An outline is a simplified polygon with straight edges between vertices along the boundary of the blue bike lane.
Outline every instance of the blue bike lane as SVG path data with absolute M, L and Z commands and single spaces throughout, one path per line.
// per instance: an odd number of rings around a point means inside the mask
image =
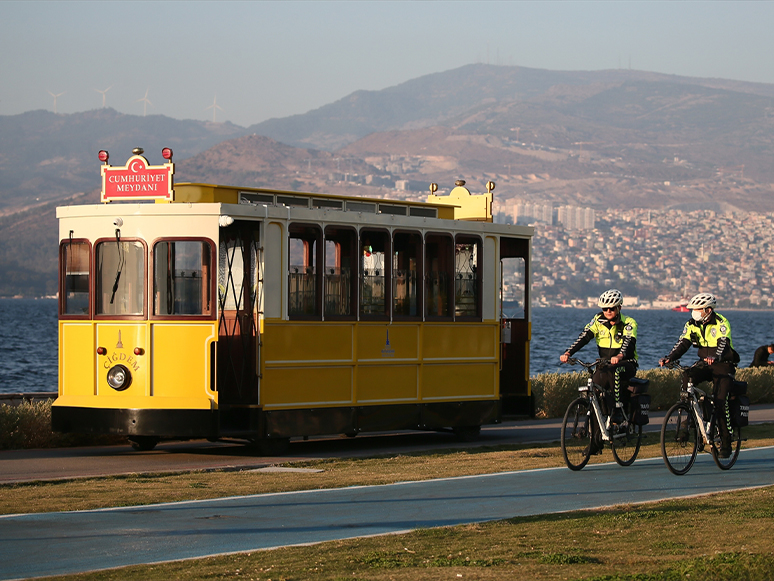
M 18 579 L 251 551 L 444 526 L 690 496 L 774 484 L 774 447 L 743 450 L 736 465 L 729 471 L 719 471 L 708 454 L 701 454 L 689 474 L 681 477 L 670 475 L 660 458 L 639 460 L 626 469 L 613 463 L 591 465 L 576 473 L 564 468 L 554 468 L 382 485 L 283 493 L 62 513 L 8 515 L 0 518 L 0 579 Z

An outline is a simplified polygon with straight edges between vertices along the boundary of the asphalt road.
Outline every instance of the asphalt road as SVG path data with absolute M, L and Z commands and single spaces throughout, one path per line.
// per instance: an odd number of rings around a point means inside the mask
M 344 437 L 299 439 L 291 442 L 289 453 L 283 456 L 258 456 L 255 451 L 238 442 L 209 442 L 202 440 L 179 442 L 162 442 L 151 452 L 136 452 L 129 445 L 73 448 L 0 451 L 0 483 L 5 483 L 109 475 L 223 469 L 253 469 L 281 463 L 319 458 L 371 456 L 381 454 L 408 453 L 425 450 L 555 441 L 559 440 L 561 419 L 509 421 L 497 425 L 484 427 L 478 440 L 471 443 L 459 443 L 451 433 L 425 432 L 410 432 L 366 434 L 351 438 Z M 753 406 L 750 415 L 750 422 L 774 422 L 774 405 Z M 657 434 L 660 429 L 663 413 L 654 413 L 645 434 Z

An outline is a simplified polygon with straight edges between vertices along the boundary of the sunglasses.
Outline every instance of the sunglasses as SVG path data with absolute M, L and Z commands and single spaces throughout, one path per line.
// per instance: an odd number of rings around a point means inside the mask
M 606 312 L 612 312 L 616 310 L 616 307 L 605 307 L 601 309 Z

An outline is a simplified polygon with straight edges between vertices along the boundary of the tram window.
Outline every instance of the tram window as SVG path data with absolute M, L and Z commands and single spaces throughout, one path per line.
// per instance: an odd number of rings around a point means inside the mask
M 455 271 L 454 275 L 455 295 L 455 317 L 470 317 L 477 318 L 481 316 L 481 274 L 479 270 L 481 250 L 481 241 L 478 237 L 457 236 L 455 244 Z
M 379 213 L 384 214 L 396 215 L 407 216 L 407 206 L 390 205 L 384 204 L 379 204 Z
M 90 246 L 88 242 L 76 241 L 63 242 L 61 253 L 61 271 L 63 278 L 61 296 L 61 315 L 88 315 L 89 311 L 90 271 Z
M 289 228 L 289 295 L 288 312 L 289 316 L 313 317 L 321 315 L 321 295 L 318 277 L 318 255 L 321 251 L 321 237 L 319 229 L 315 226 L 291 224 Z
M 421 311 L 419 276 L 421 269 L 422 245 L 421 236 L 417 233 L 409 233 L 395 232 L 393 239 L 393 266 L 392 275 L 393 315 L 399 317 L 403 316 L 410 317 L 421 316 Z
M 357 267 L 356 240 L 356 232 L 352 229 L 327 227 L 325 233 L 324 301 L 324 312 L 326 317 L 344 317 L 354 315 L 353 311 L 355 286 L 351 278 Z
M 347 211 L 355 212 L 372 213 L 376 213 L 377 205 L 372 203 L 357 202 L 351 201 L 346 201 L 346 207 Z
M 389 307 L 387 282 L 389 278 L 387 270 L 391 266 L 389 260 L 385 260 L 390 256 L 390 238 L 388 232 L 363 229 L 360 234 L 361 261 L 360 298 L 360 315 L 367 317 L 383 317 L 389 315 Z
M 154 315 L 211 315 L 210 281 L 211 277 L 211 246 L 205 241 L 161 241 L 154 246 L 154 277 L 153 281 L 154 297 Z
M 344 205 L 343 201 L 336 200 L 324 199 L 313 198 L 311 202 L 312 207 L 315 208 L 333 209 L 342 210 Z
M 145 302 L 145 247 L 140 241 L 109 240 L 100 242 L 96 246 L 96 283 L 95 287 L 97 315 L 143 315 Z
M 452 317 L 451 302 L 451 288 L 453 276 L 453 240 L 449 235 L 431 234 L 426 236 L 425 247 L 425 263 L 426 267 L 425 280 L 425 294 L 426 316 L 430 318 L 439 317 Z
M 501 308 L 503 317 L 511 319 L 525 319 L 529 300 L 527 281 L 527 272 L 528 240 L 501 238 L 501 270 L 502 274 L 501 289 Z

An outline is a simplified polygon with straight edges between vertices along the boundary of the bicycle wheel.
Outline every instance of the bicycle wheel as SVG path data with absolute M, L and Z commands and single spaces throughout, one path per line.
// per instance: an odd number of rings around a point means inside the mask
M 741 444 L 741 429 L 737 427 L 733 428 L 731 434 L 732 444 L 731 455 L 727 458 L 720 458 L 721 440 L 719 430 L 714 422 L 712 423 L 710 436 L 712 457 L 718 467 L 722 470 L 728 470 L 734 465 L 739 455 Z
M 616 462 L 622 466 L 629 466 L 634 462 L 638 454 L 641 445 L 642 431 L 642 426 L 629 423 L 624 432 L 613 435 L 612 444 L 612 451 Z
M 671 407 L 663 421 L 660 440 L 662 456 L 669 470 L 676 475 L 682 475 L 688 472 L 696 459 L 697 451 L 697 428 L 693 413 L 688 404 L 680 402 Z
M 561 448 L 564 459 L 568 467 L 575 471 L 580 470 L 588 463 L 591 453 L 591 426 L 590 403 L 584 398 L 578 398 L 569 405 L 563 418 L 561 438 Z

